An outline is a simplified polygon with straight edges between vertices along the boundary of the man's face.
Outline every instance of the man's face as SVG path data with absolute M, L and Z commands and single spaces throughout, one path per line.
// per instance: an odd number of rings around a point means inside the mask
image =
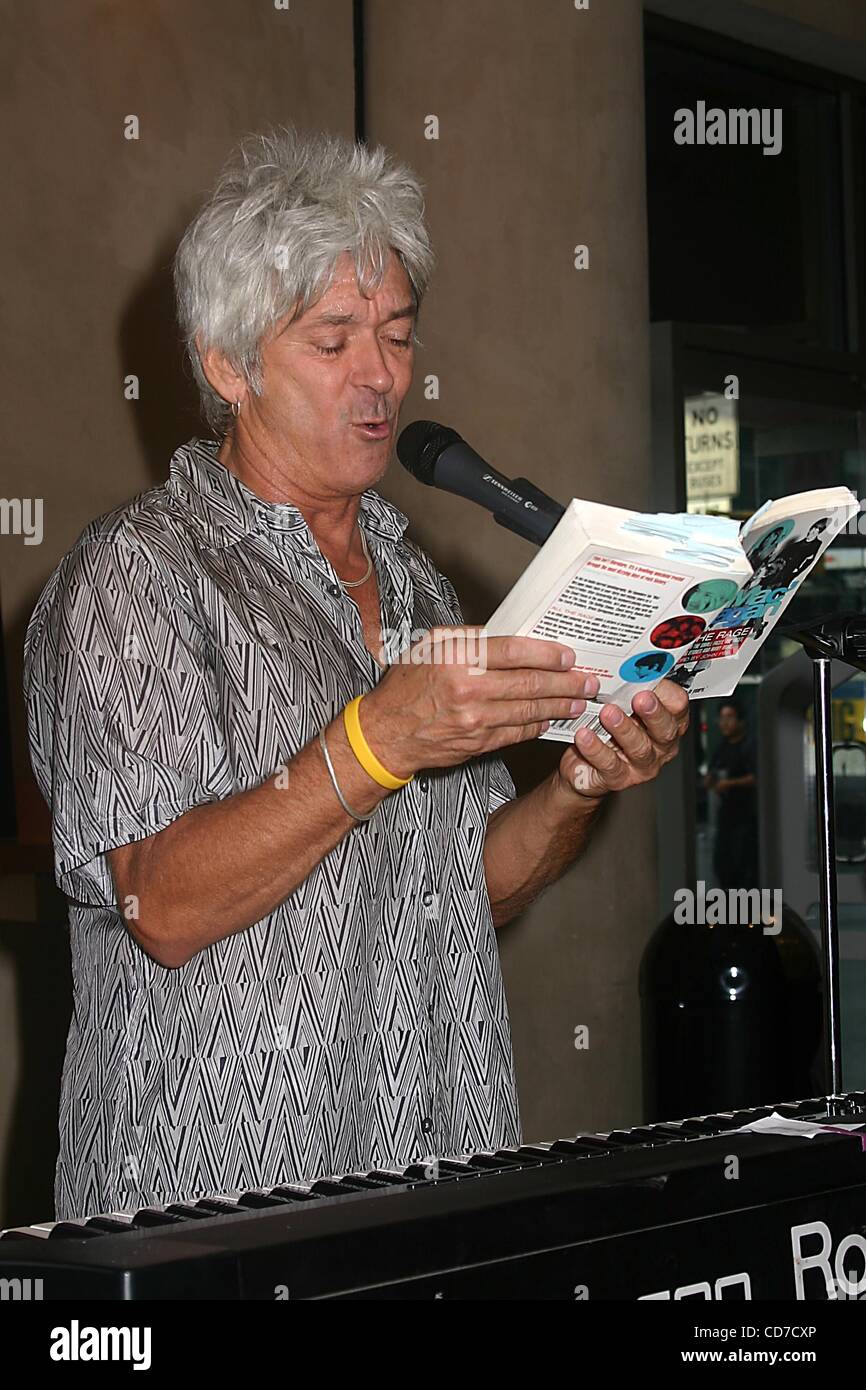
M 741 723 L 735 710 L 730 706 L 723 706 L 719 714 L 719 728 L 723 737 L 727 738 L 736 737 L 740 731 Z
M 395 439 L 399 411 L 412 380 L 414 353 L 412 341 L 415 314 L 409 277 L 392 251 L 382 283 L 369 300 L 360 293 L 351 257 L 346 253 L 338 260 L 333 281 L 323 296 L 292 324 L 284 317 L 262 344 L 263 394 L 247 398 L 244 422 L 252 437 L 286 460 L 304 487 L 314 496 L 353 495 L 375 484 L 386 471 Z M 365 422 L 380 422 L 373 429 L 365 428 Z
M 758 544 L 755 549 L 755 553 L 758 560 L 766 560 L 779 540 L 781 533 L 777 528 L 767 533 Z

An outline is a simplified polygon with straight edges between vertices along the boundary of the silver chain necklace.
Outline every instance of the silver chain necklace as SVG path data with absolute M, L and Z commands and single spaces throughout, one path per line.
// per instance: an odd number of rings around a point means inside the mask
M 372 572 L 373 564 L 367 545 L 365 535 L 359 523 L 359 528 L 361 539 L 362 548 L 368 562 L 366 571 L 360 578 L 353 581 L 339 580 L 344 588 L 348 589 L 360 586 L 368 580 Z

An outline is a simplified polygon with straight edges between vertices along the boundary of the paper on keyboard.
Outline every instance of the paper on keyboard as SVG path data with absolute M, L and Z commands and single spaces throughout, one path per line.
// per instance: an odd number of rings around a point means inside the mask
M 728 1133 L 753 1131 L 755 1132 L 788 1135 L 799 1135 L 805 1138 L 812 1138 L 820 1134 L 830 1132 L 841 1132 L 850 1133 L 863 1129 L 864 1121 L 818 1124 L 813 1121 L 791 1119 L 774 1112 L 770 1116 L 754 1121 Z M 857 1135 L 861 1140 L 861 1145 L 866 1151 L 866 1132 Z

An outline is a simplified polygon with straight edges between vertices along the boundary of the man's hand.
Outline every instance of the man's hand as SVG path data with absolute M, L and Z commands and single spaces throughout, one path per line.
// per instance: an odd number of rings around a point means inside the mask
M 360 725 L 375 754 L 394 775 L 407 777 L 422 768 L 449 767 L 507 745 L 537 738 L 553 719 L 573 718 L 585 709 L 584 696 L 596 694 L 597 680 L 573 669 L 574 653 L 570 645 L 526 636 L 487 637 L 479 627 L 434 628 L 409 650 L 410 659 L 393 663 L 374 689 L 364 696 L 359 709 Z
M 564 754 L 559 766 L 559 776 L 565 784 L 583 800 L 598 800 L 607 794 L 652 780 L 664 766 L 676 756 L 680 740 L 688 727 L 688 696 L 681 686 L 663 679 L 652 691 L 639 692 L 632 701 L 633 716 L 628 716 L 614 704 L 604 704 L 599 716 L 602 726 L 612 734 L 612 743 L 606 744 L 589 730 L 578 730 L 572 747 Z

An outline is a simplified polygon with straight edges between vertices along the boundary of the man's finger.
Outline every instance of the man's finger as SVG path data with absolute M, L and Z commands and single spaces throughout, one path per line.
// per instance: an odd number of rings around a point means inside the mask
M 571 671 L 575 665 L 575 654 L 572 646 L 550 640 L 523 636 L 488 636 L 482 625 L 464 625 L 457 627 L 437 626 L 428 630 L 413 643 L 414 648 L 436 644 L 453 648 L 455 657 L 458 661 L 461 647 L 466 648 L 468 662 L 489 669 L 535 668 L 556 671 Z
M 484 677 L 483 687 L 478 691 L 478 699 L 496 700 L 541 699 L 557 698 L 581 700 L 595 696 L 598 690 L 598 678 L 575 671 L 529 669 L 508 667 L 490 671 L 477 672 Z
M 689 721 L 689 700 L 687 692 L 677 683 L 665 678 L 655 686 L 653 692 L 676 719 L 682 732 L 687 726 Z
M 510 726 L 505 726 L 497 728 L 490 742 L 486 744 L 487 751 L 493 751 L 500 748 L 505 748 L 516 743 L 537 739 L 549 726 L 550 720 L 540 722 Z
M 633 698 L 632 707 L 649 734 L 651 739 L 662 746 L 671 744 L 679 737 L 681 730 L 678 722 L 668 707 L 658 699 L 654 691 L 641 691 Z
M 491 702 L 482 707 L 482 719 L 484 724 L 493 727 L 516 727 L 529 725 L 544 720 L 565 720 L 579 717 L 586 708 L 586 700 L 567 695 L 518 700 L 502 699 Z
M 602 707 L 599 715 L 600 721 L 605 729 L 609 732 L 624 755 L 635 767 L 642 769 L 651 766 L 656 756 L 656 749 L 652 738 L 641 724 L 628 716 L 616 705 L 609 704 Z
M 513 635 L 509 636 L 486 637 L 486 658 L 488 667 L 494 669 L 521 667 L 561 670 L 571 669 L 575 664 L 575 651 L 566 644 L 544 639 Z
M 576 731 L 574 742 L 577 755 L 601 774 L 606 785 L 614 789 L 627 782 L 629 777 L 628 766 L 611 745 L 604 742 L 587 727 Z

